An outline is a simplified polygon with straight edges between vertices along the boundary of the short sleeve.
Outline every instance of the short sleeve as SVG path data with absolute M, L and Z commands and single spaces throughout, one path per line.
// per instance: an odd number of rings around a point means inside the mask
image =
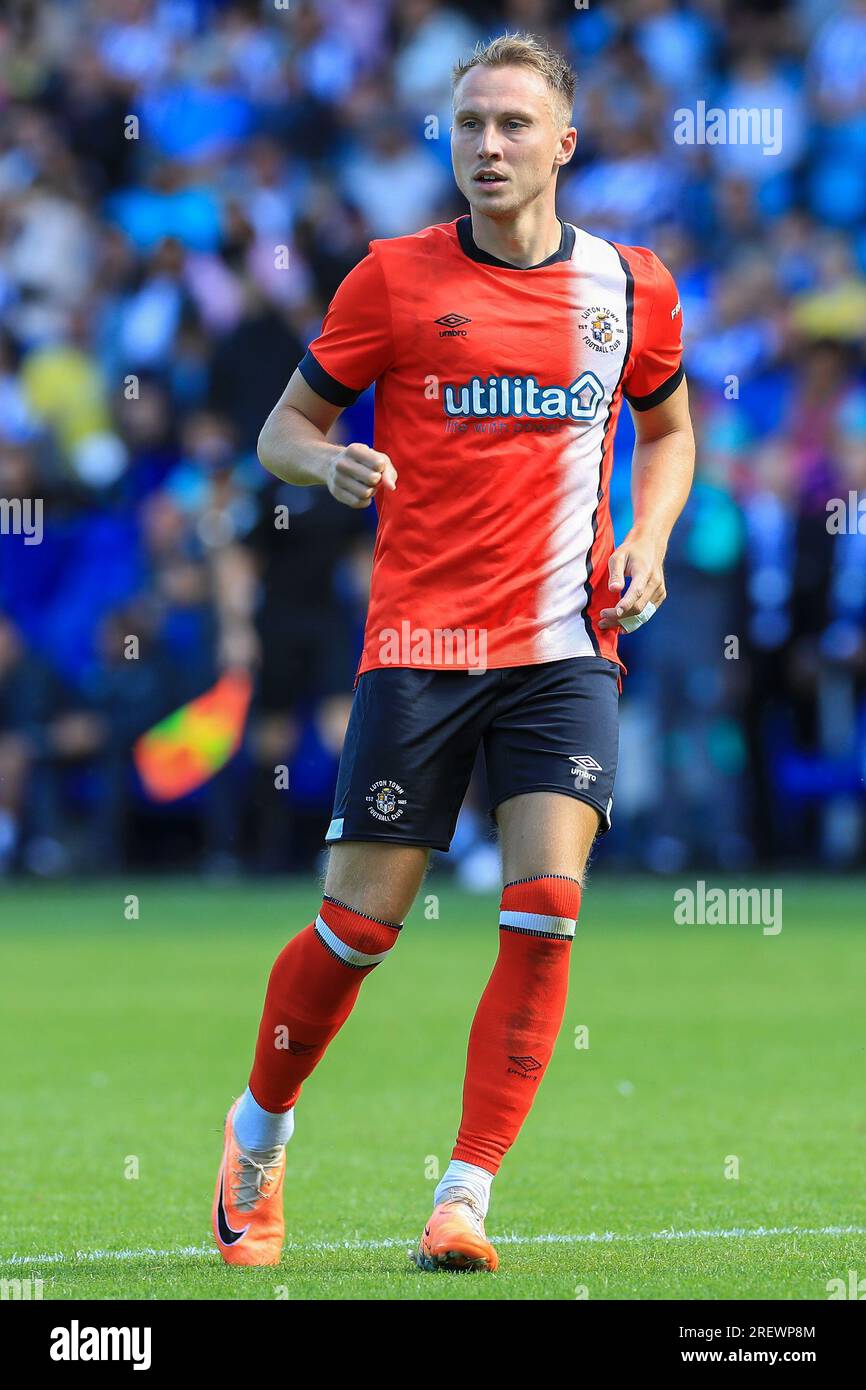
M 682 313 L 677 287 L 669 271 L 653 253 L 648 253 L 649 261 L 643 274 L 635 276 L 635 334 L 637 354 L 632 368 L 625 381 L 624 394 L 630 405 L 637 411 L 648 410 L 660 404 L 670 396 L 683 379 L 682 352 Z
M 345 407 L 352 404 L 390 365 L 393 354 L 393 338 L 388 290 L 380 257 L 373 250 L 346 275 L 331 300 L 319 336 L 312 341 L 298 367 L 310 387 L 332 404 Z

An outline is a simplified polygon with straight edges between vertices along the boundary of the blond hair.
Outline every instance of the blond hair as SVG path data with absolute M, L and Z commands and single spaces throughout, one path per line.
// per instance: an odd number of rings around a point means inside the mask
M 571 123 L 576 82 L 576 75 L 566 60 L 542 38 L 525 32 L 505 33 L 487 42 L 479 41 L 469 58 L 458 61 L 452 72 L 452 104 L 459 80 L 476 66 L 499 67 L 512 65 L 523 66 L 539 73 L 544 79 L 551 93 L 551 113 L 558 124 L 565 126 Z

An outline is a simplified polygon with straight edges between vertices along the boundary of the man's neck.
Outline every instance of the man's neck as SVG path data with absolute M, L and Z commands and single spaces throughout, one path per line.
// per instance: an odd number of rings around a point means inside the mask
M 516 266 L 526 268 L 540 264 L 559 250 L 562 238 L 562 226 L 553 205 L 537 212 L 527 208 L 515 222 L 505 223 L 488 217 L 474 210 L 471 211 L 472 236 L 477 247 L 493 256 Z

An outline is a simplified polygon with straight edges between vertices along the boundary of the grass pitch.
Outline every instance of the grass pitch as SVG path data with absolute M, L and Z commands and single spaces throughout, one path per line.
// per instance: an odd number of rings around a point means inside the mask
M 767 937 L 758 926 L 676 926 L 671 883 L 607 879 L 599 871 L 587 890 L 573 950 L 570 999 L 557 1050 L 531 1115 L 496 1181 L 488 1227 L 502 1258 L 498 1275 L 421 1275 L 405 1257 L 428 1215 L 436 1177 L 446 1166 L 457 1126 L 468 1028 L 497 949 L 497 897 L 472 897 L 429 877 L 392 957 L 364 983 L 359 1004 L 300 1097 L 286 1183 L 287 1246 L 279 1268 L 228 1269 L 209 1246 L 209 1213 L 225 1109 L 245 1085 L 268 969 L 286 939 L 311 919 L 321 899 L 316 883 L 218 885 L 150 880 L 0 890 L 3 1073 L 0 1278 L 41 1278 L 44 1298 L 742 1299 L 826 1299 L 828 1280 L 866 1273 L 863 1081 L 865 1070 L 863 882 L 773 881 L 783 888 L 783 930 Z M 129 893 L 141 899 L 138 921 L 124 916 Z M 424 915 L 431 893 L 438 897 L 438 920 Z

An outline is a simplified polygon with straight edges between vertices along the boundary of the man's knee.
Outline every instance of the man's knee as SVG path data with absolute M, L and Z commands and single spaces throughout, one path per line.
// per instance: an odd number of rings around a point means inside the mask
M 397 924 L 402 923 L 411 908 L 428 866 L 430 850 L 423 847 L 374 842 L 345 842 L 331 847 L 324 885 L 324 894 L 345 904 L 360 913 Z

